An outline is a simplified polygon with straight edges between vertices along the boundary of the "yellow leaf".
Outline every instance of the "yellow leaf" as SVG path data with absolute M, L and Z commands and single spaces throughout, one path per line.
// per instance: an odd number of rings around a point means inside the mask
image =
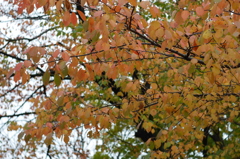
M 168 105 L 165 109 L 168 114 L 171 114 L 173 112 L 174 108 L 175 107 L 169 106 Z
M 165 32 L 164 32 L 163 28 L 160 28 L 156 30 L 155 33 L 156 37 L 158 38 L 162 38 Z
M 165 135 L 169 133 L 165 130 L 162 130 L 162 134 Z
M 152 89 L 157 89 L 158 87 L 159 86 L 155 83 L 152 83 L 151 85 Z
M 215 67 L 214 68 L 213 66 L 212 71 L 215 76 L 219 74 L 220 72 L 219 68 Z
M 156 109 L 151 109 L 150 112 L 151 115 L 154 116 L 158 113 L 157 112 Z
M 222 37 L 223 33 L 223 29 L 217 29 L 216 33 L 215 34 L 215 38 L 219 38 Z
M 208 38 L 212 37 L 212 34 L 210 29 L 209 29 L 205 31 L 204 30 L 203 37 L 204 39 L 208 39 Z
M 156 149 L 160 147 L 161 145 L 161 141 L 162 140 L 158 139 L 154 141 L 154 144 Z
M 171 148 L 174 153 L 178 153 L 178 148 L 174 145 L 175 146 L 171 146 L 173 147 Z

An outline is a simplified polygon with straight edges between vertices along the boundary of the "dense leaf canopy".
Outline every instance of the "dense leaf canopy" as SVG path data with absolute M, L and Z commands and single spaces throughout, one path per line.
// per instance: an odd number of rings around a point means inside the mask
M 74 154 L 63 154 L 69 157 L 77 156 L 88 157 L 88 152 L 76 151 L 74 145 L 79 144 L 79 139 L 72 143 L 71 135 L 76 134 L 75 130 L 83 126 L 82 131 L 88 131 L 87 137 L 94 139 L 101 139 L 104 144 L 98 148 L 101 152 L 118 154 L 124 158 L 137 158 L 144 151 L 153 158 L 187 158 L 191 157 L 222 158 L 236 158 L 240 156 L 240 53 L 240 13 L 239 0 L 202 0 L 155 1 L 118 0 L 16 0 L 7 2 L 10 8 L 2 9 L 1 13 L 15 25 L 13 29 L 10 22 L 1 28 L 0 44 L 1 72 L 0 99 L 2 103 L 0 120 L 8 125 L 8 131 L 19 131 L 18 142 L 24 143 L 25 147 L 14 153 L 20 154 L 25 151 L 32 157 L 36 155 L 35 149 L 44 143 L 47 147 L 46 153 L 49 158 L 54 158 L 63 153 L 56 148 L 58 138 L 62 139 L 68 147 L 74 150 Z M 95 158 L 107 158 L 110 156 L 96 153 Z M 10 148 L 7 148 L 0 153 L 3 157 Z M 135 134 L 135 137 L 124 138 L 128 134 Z M 23 117 L 26 122 L 18 121 L 19 117 Z

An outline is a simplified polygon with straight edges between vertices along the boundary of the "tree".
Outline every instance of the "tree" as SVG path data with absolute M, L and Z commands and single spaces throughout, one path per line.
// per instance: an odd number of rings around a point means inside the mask
M 3 14 L 16 19 L 27 19 L 24 23 L 21 21 L 23 35 L 13 38 L 1 37 L 1 84 L 3 108 L 9 110 L 15 110 L 11 113 L 6 112 L 1 115 L 1 119 L 8 118 L 10 122 L 8 130 L 20 130 L 19 141 L 25 142 L 29 148 L 33 149 L 44 141 L 47 147 L 47 154 L 50 158 L 61 152 L 50 149 L 55 145 L 54 141 L 61 137 L 67 145 L 71 137 L 72 131 L 81 126 L 91 130 L 88 135 L 92 138 L 101 138 L 104 131 L 112 140 L 121 130 L 136 128 L 135 138 L 139 138 L 148 146 L 149 154 L 152 158 L 170 158 L 207 157 L 237 158 L 240 154 L 239 132 L 240 120 L 239 116 L 240 76 L 240 48 L 239 44 L 240 34 L 240 11 L 237 0 L 201 1 L 191 1 L 185 0 L 164 2 L 152 1 L 120 0 L 85 0 L 70 1 L 66 0 L 45 0 L 27 1 L 15 0 L 13 5 L 19 6 L 17 11 L 11 10 Z M 31 30 L 26 30 L 24 25 L 32 25 L 36 19 L 42 19 L 41 25 L 44 30 L 33 36 Z M 34 119 L 27 122 L 23 125 L 13 117 L 35 115 Z M 40 16 L 34 17 L 34 13 L 42 9 L 44 13 Z M 142 147 L 135 153 L 124 153 L 133 157 L 141 151 Z M 25 105 L 30 105 L 30 110 L 21 110 Z M 95 156 L 110 157 L 97 152 Z M 112 148 L 103 148 L 107 153 Z M 133 143 L 136 141 L 130 140 L 126 143 Z M 15 101 L 22 104 L 16 106 Z M 88 154 L 81 153 L 82 157 Z M 51 38 L 48 33 L 52 34 Z

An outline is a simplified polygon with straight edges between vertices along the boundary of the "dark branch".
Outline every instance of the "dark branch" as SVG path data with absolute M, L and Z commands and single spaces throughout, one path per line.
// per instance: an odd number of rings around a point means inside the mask
M 8 54 L 5 52 L 1 50 L 0 49 L 0 54 L 4 55 L 5 56 L 9 57 L 18 61 L 26 61 L 26 60 L 13 55 Z M 41 73 L 45 73 L 44 72 L 41 68 L 37 67 L 37 68 Z
M 161 47 L 161 45 L 160 45 L 154 41 L 148 38 L 142 34 L 141 34 L 135 30 L 134 30 L 130 28 L 129 30 L 134 33 L 136 34 L 141 38 L 148 41 L 149 42 L 153 45 L 157 47 Z M 193 59 L 195 58 L 189 57 L 188 56 L 177 51 L 172 49 L 166 48 L 165 49 L 165 50 L 178 55 L 184 59 L 188 61 L 191 61 Z M 197 59 L 199 64 L 205 65 L 205 63 L 201 60 Z
M 36 37 L 31 38 L 27 38 L 23 37 L 25 38 L 10 39 L 6 39 L 6 41 L 10 42 L 14 42 L 23 40 L 32 41 L 38 38 L 44 34 L 52 30 L 59 28 L 58 26 L 56 27 L 50 28 L 42 32 L 38 35 L 34 36 Z
M 14 19 L 19 20 L 49 20 L 49 17 L 45 15 L 40 15 L 42 16 L 38 16 L 32 17 L 34 16 L 28 16 L 20 18 L 18 17 Z
M 34 114 L 36 114 L 36 112 L 26 112 L 24 113 L 15 114 L 9 115 L 0 115 L 0 119 L 3 118 L 9 118 L 22 116 Z
M 52 145 L 48 145 L 47 154 L 47 156 L 51 159 L 52 159 L 51 155 L 49 154 L 51 146 Z
M 33 92 L 32 93 L 19 107 L 15 112 L 16 112 L 22 108 L 26 103 L 27 102 L 35 95 L 37 91 L 41 89 L 44 85 L 40 86 Z
M 0 49 L 0 54 L 4 55 L 5 56 L 10 57 L 16 60 L 21 61 L 26 61 L 24 59 L 17 57 L 13 55 L 8 54 L 1 50 Z
M 0 96 L 0 98 L 5 96 L 6 95 L 10 92 L 12 91 L 22 84 L 23 83 L 20 83 L 16 85 L 11 89 L 7 91 L 7 92 Z

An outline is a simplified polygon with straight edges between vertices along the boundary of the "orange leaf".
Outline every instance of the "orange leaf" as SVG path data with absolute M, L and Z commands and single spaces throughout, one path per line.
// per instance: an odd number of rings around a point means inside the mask
M 139 53 L 137 51 L 133 50 L 131 50 L 131 52 L 137 55 L 139 55 Z
M 112 8 L 114 9 L 110 11 L 114 13 L 115 12 L 120 12 L 121 8 L 120 6 L 116 6 Z
M 197 7 L 196 10 L 197 15 L 200 16 L 204 15 L 204 9 L 201 7 Z
M 166 130 L 162 130 L 162 134 L 165 135 L 168 133 Z
M 75 13 L 73 12 L 71 15 L 71 22 L 73 25 L 77 25 L 77 18 Z
M 185 10 L 183 11 L 182 11 L 181 15 L 184 21 L 187 19 L 188 19 L 189 15 L 190 15 L 189 11 Z
M 183 23 L 184 21 L 182 17 L 181 11 L 178 11 L 176 14 L 174 19 L 177 24 L 179 25 Z
M 63 52 L 62 55 L 62 57 L 64 61 L 68 61 L 70 58 L 69 54 L 67 52 Z
M 67 116 L 61 116 L 59 120 L 59 121 L 64 122 L 69 122 L 70 118 Z
M 151 115 L 154 116 L 157 114 L 157 110 L 155 109 L 151 109 L 150 112 Z
M 21 4 L 19 4 L 17 13 L 20 14 L 22 14 L 24 9 L 26 8 L 26 4 L 25 6 L 22 2 Z
M 143 9 L 147 9 L 147 8 L 150 4 L 150 2 L 148 1 L 142 1 L 141 0 L 140 5 Z
M 22 74 L 22 84 L 24 84 L 28 81 L 30 77 L 29 74 L 24 71 Z
M 55 6 L 55 1 L 57 0 L 49 0 L 49 7 L 51 7 Z
M 104 42 L 106 43 L 102 43 L 102 47 L 104 51 L 107 51 L 111 48 L 110 47 L 109 43 Z
M 56 6 L 57 11 L 61 10 L 61 7 L 62 1 L 57 1 Z
M 101 51 L 102 49 L 102 40 L 101 40 L 97 42 L 95 46 L 96 51 Z
M 156 30 L 155 33 L 157 38 L 162 38 L 164 35 L 164 29 L 162 28 L 160 28 Z
M 65 11 L 63 16 L 63 20 L 64 26 L 68 26 L 70 23 L 71 22 L 70 15 L 69 11 Z
M 65 3 L 64 4 L 67 10 L 70 10 L 71 9 L 71 5 L 69 1 L 67 0 L 65 0 Z
M 137 1 L 135 0 L 128 0 L 128 1 L 132 6 L 136 6 L 137 5 Z
M 195 52 L 198 48 L 198 45 L 196 41 L 196 40 L 195 38 L 193 45 L 193 49 Z
M 49 0 L 38 0 L 38 2 L 40 6 L 44 6 L 47 2 Z
M 20 70 L 22 67 L 23 63 L 19 63 L 15 66 L 15 70 L 16 72 L 20 71 Z
M 27 13 L 29 14 L 34 10 L 34 6 L 33 5 L 29 5 L 27 8 Z
M 152 89 L 157 89 L 158 87 L 159 86 L 155 83 L 152 83 L 151 85 Z
M 94 20 L 91 16 L 88 20 L 89 24 L 88 29 L 91 33 L 94 29 Z
M 64 135 L 64 142 L 67 144 L 69 141 L 69 139 L 68 135 Z
M 98 17 L 102 15 L 103 13 L 103 11 L 97 11 L 95 12 L 94 13 L 94 17 Z
M 160 12 L 158 8 L 154 6 L 155 7 L 150 7 L 150 9 L 149 10 L 153 18 L 154 18 L 160 15 Z
M 194 64 L 198 63 L 198 60 L 194 58 L 190 61 Z
M 41 47 L 37 47 L 37 52 L 41 53 L 40 54 L 40 55 L 44 55 L 46 52 L 46 50 L 45 49 Z
M 48 122 L 46 125 L 47 127 L 52 128 L 53 126 L 53 124 Z
M 122 6 L 124 5 L 129 1 L 125 0 L 118 0 L 118 6 Z
M 167 39 L 171 39 L 172 38 L 172 34 L 169 30 L 165 30 L 165 38 Z
M 14 81 L 16 82 L 20 80 L 21 76 L 20 71 L 16 72 L 16 74 L 14 76 Z
M 51 55 L 55 58 L 58 57 L 58 56 L 60 52 L 59 48 L 58 50 L 57 50 Z
M 83 21 L 86 21 L 86 18 L 84 13 L 79 10 L 77 10 L 78 13 Z
M 11 68 L 6 77 L 7 77 L 7 79 L 13 74 L 14 70 L 15 69 Z

